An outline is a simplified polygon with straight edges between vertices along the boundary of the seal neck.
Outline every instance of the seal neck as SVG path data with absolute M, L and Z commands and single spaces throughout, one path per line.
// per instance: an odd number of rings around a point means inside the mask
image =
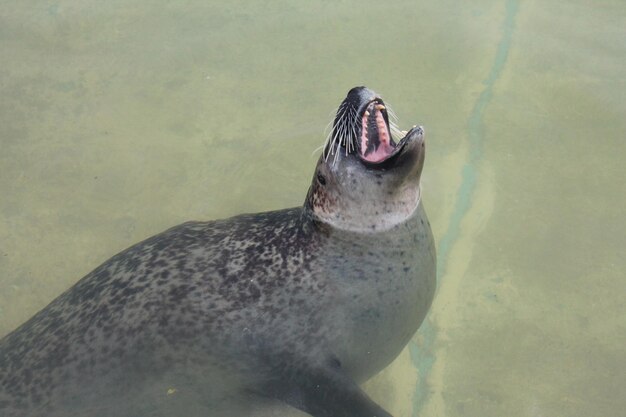
M 310 204 L 308 199 L 304 206 L 304 212 L 320 227 L 348 233 L 370 234 L 383 232 L 391 230 L 410 222 L 415 217 L 421 202 L 421 186 L 416 187 L 408 187 L 398 191 L 397 195 L 384 200 L 372 200 L 365 204 L 348 201 L 342 201 L 341 207 L 335 207 L 333 211 L 315 210 Z

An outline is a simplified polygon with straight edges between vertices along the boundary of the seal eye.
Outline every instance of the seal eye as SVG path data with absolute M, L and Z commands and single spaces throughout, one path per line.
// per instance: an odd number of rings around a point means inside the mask
M 318 173 L 317 175 L 317 179 L 319 183 L 323 186 L 327 185 L 326 184 L 326 179 L 322 174 Z

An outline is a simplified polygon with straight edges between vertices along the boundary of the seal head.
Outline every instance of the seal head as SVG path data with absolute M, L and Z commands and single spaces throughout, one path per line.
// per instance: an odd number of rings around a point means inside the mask
M 351 89 L 337 111 L 332 130 L 317 165 L 313 182 L 307 197 L 307 205 L 315 218 L 336 228 L 355 231 L 368 231 L 385 230 L 405 220 L 416 208 L 420 200 L 419 184 L 425 156 L 424 132 L 422 126 L 415 126 L 407 132 L 400 131 L 389 119 L 390 112 L 380 96 L 365 87 L 356 87 Z

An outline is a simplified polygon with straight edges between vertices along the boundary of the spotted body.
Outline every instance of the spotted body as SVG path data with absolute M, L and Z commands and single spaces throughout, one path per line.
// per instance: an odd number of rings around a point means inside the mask
M 357 385 L 382 369 L 396 357 L 419 327 L 430 305 L 435 289 L 435 256 L 432 234 L 420 199 L 419 180 L 423 158 L 423 135 L 421 131 L 410 131 L 403 147 L 382 170 L 362 164 L 358 143 L 352 143 L 356 150 L 328 160 L 329 146 L 317 165 L 313 183 L 303 207 L 256 214 L 241 215 L 225 220 L 184 223 L 135 245 L 106 261 L 15 331 L 0 340 L 0 417 L 127 417 L 175 415 L 229 417 L 250 415 L 263 403 L 282 402 L 317 417 L 385 417 L 390 416 L 362 392 Z M 347 97 L 362 106 L 377 97 L 365 88 L 353 89 Z

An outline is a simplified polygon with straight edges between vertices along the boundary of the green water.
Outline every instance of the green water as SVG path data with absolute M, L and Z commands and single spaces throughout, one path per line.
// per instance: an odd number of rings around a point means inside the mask
M 184 220 L 213 218 L 298 205 L 303 201 L 331 113 L 351 86 L 364 84 L 376 90 L 394 107 L 403 129 L 417 123 L 426 126 L 428 152 L 422 192 L 439 248 L 439 291 L 427 321 L 398 361 L 365 386 L 373 397 L 397 416 L 530 416 L 621 416 L 626 408 L 626 313 L 625 309 L 626 279 L 626 192 L 626 4 L 622 1 L 535 1 L 531 0 L 410 2 L 198 1 L 154 2 L 29 1 L 0 3 L 0 336 L 12 330 L 97 265 L 129 245 Z

